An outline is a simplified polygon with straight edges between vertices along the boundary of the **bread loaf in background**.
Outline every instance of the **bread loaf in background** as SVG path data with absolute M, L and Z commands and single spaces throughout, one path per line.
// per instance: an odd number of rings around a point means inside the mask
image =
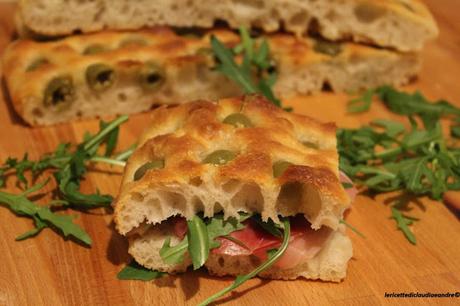
M 171 29 L 158 27 L 150 30 L 117 32 L 107 31 L 91 34 L 73 36 L 49 42 L 38 42 L 30 40 L 19 40 L 10 45 L 3 55 L 4 78 L 15 110 L 30 125 L 48 125 L 81 118 L 89 118 L 110 115 L 136 113 L 149 110 L 153 105 L 177 104 L 196 99 L 215 99 L 243 94 L 239 86 L 214 69 L 216 64 L 210 48 L 210 35 L 214 34 L 227 45 L 234 46 L 239 43 L 239 36 L 229 30 L 217 30 L 209 32 L 201 37 L 178 36 Z M 274 88 L 275 94 L 284 99 L 294 95 L 314 93 L 326 86 L 336 92 L 361 90 L 385 84 L 392 85 L 403 85 L 418 74 L 420 66 L 419 54 L 415 53 L 404 53 L 375 48 L 355 43 L 333 43 L 311 38 L 299 38 L 286 34 L 270 34 L 267 38 L 278 75 Z
M 19 16 L 26 28 L 38 34 L 52 36 L 68 35 L 77 32 L 91 32 L 106 29 L 136 29 L 160 25 L 179 27 L 198 27 L 211 28 L 218 19 L 223 21 L 233 28 L 243 26 L 260 28 L 268 32 L 279 31 L 283 25 L 285 30 L 300 36 L 311 30 L 330 40 L 350 40 L 406 51 L 421 50 L 426 41 L 437 36 L 438 30 L 435 22 L 426 6 L 420 0 L 331 0 L 327 1 L 305 0 L 280 1 L 276 0 L 164 0 L 160 1 L 140 0 L 135 1 L 123 0 L 95 0 L 91 1 L 69 0 L 20 0 Z

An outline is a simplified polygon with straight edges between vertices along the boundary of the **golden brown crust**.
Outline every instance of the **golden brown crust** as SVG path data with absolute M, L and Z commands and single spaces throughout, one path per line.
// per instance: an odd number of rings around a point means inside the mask
M 261 213 L 264 219 L 270 218 L 277 220 L 279 214 L 292 215 L 303 212 L 316 228 L 323 224 L 335 227 L 344 209 L 349 206 L 349 200 L 338 178 L 338 159 L 334 124 L 321 123 L 308 117 L 286 112 L 276 107 L 260 95 L 220 100 L 216 102 L 198 101 L 170 108 L 160 108 L 154 111 L 152 125 L 141 138 L 139 147 L 129 160 L 126 168 L 120 193 L 115 204 L 115 219 L 119 231 L 124 234 L 145 220 L 149 223 L 157 223 L 176 213 L 187 217 L 204 210 L 205 215 L 211 216 L 222 208 L 227 216 L 232 215 L 239 210 Z M 223 165 L 206 164 L 202 161 L 211 153 L 218 150 L 228 150 L 237 154 L 234 159 Z M 297 183 L 301 187 L 295 191 L 302 199 L 296 202 L 292 200 L 287 207 L 279 191 L 288 183 Z M 228 116 L 239 112 L 251 120 L 253 127 L 237 127 L 221 122 Z M 164 160 L 164 168 L 147 171 L 141 179 L 134 181 L 134 173 L 147 162 L 159 159 Z M 274 177 L 273 166 L 278 160 L 292 163 L 280 177 Z M 250 194 L 254 199 L 238 201 L 237 189 L 252 188 Z M 149 213 L 141 212 L 133 218 L 132 210 L 151 204 Z M 146 201 L 133 201 L 133 194 L 140 195 Z M 235 192 L 228 204 L 226 192 Z M 308 142 L 310 146 L 305 146 L 302 142 Z M 176 206 L 177 210 L 171 210 L 171 206 Z M 169 201 L 175 193 L 175 200 Z M 177 194 L 183 195 L 183 202 Z M 156 211 L 155 205 L 162 208 Z M 188 197 L 188 192 L 195 193 Z M 159 194 L 156 199 L 152 194 Z M 318 221 L 323 217 L 328 220 Z
M 126 87 L 127 78 L 134 89 L 138 88 L 136 75 L 146 62 L 153 61 L 165 70 L 165 83 L 155 92 L 142 92 L 141 98 L 146 99 L 145 111 L 153 104 L 177 104 L 192 98 L 191 93 L 198 97 L 200 92 L 189 90 L 179 94 L 177 86 L 184 88 L 190 81 L 181 81 L 192 67 L 196 68 L 197 78 L 193 81 L 206 83 L 212 80 L 222 86 L 222 76 L 215 78 L 216 72 L 211 70 L 209 55 L 203 54 L 198 50 L 209 49 L 209 35 L 214 34 L 230 46 L 239 43 L 239 37 L 232 32 L 223 30 L 212 31 L 200 38 L 191 38 L 177 35 L 167 28 L 154 28 L 156 29 L 133 32 L 104 32 L 93 34 L 75 36 L 52 42 L 36 42 L 28 40 L 19 40 L 8 47 L 3 58 L 4 76 L 15 109 L 29 124 L 49 124 L 37 118 L 37 111 L 46 112 L 54 112 L 56 121 L 67 110 L 60 112 L 43 106 L 43 97 L 46 86 L 54 77 L 66 75 L 72 79 L 76 91 L 77 99 L 74 103 L 89 103 L 88 107 L 95 107 L 106 93 L 96 93 L 86 84 L 85 71 L 90 64 L 101 63 L 111 66 L 119 76 L 116 81 L 125 82 L 116 87 Z M 341 53 L 333 57 L 314 50 L 315 39 L 297 39 L 291 35 L 275 34 L 268 37 L 272 55 L 276 62 L 279 72 L 275 92 L 282 97 L 297 94 L 307 93 L 322 87 L 323 77 L 331 83 L 335 75 L 341 73 L 350 74 L 352 70 L 345 67 L 356 62 L 362 68 L 367 61 L 410 60 L 417 57 L 413 54 L 402 54 L 351 43 L 343 44 Z M 214 95 L 220 97 L 240 94 L 239 89 L 228 85 L 226 89 L 216 87 Z M 315 85 L 303 88 L 301 83 L 308 84 L 312 80 L 302 80 L 303 76 L 317 70 L 324 71 L 318 76 L 310 76 L 316 81 Z M 82 54 L 87 48 L 100 43 L 107 51 L 89 55 Z M 31 64 L 40 59 L 47 61 L 31 71 L 27 71 Z M 102 107 L 87 116 L 102 115 L 108 111 L 108 107 Z M 78 116 L 77 112 L 69 114 L 67 120 Z M 415 67 L 418 60 L 413 59 Z M 338 72 L 330 71 L 333 67 Z M 374 68 L 369 68 L 368 75 Z M 206 79 L 206 74 L 212 77 Z M 351 74 L 348 79 L 354 79 Z M 401 79 L 393 82 L 400 83 Z M 144 44 L 135 44 L 140 41 Z M 200 82 L 200 74 L 203 78 Z

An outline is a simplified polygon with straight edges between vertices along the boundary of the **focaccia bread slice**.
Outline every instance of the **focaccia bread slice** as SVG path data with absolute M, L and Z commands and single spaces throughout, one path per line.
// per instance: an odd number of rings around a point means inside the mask
M 351 38 L 355 41 L 370 43 L 380 46 L 389 47 L 404 51 L 420 50 L 425 42 L 437 36 L 438 30 L 435 21 L 426 6 L 419 0 L 333 0 L 327 1 L 305 0 L 291 0 L 287 1 L 269 0 L 244 1 L 226 0 L 217 1 L 205 0 L 168 0 L 158 1 L 98 0 L 94 1 L 58 0 L 50 2 L 42 0 L 20 0 L 19 14 L 26 27 L 37 33 L 47 35 L 68 35 L 77 31 L 90 32 L 105 29 L 138 29 L 145 26 L 167 25 L 179 27 L 212 27 L 216 20 L 224 20 L 231 28 L 237 28 L 243 25 L 259 28 L 269 32 L 277 31 L 283 26 L 288 31 L 301 36 L 309 31 L 317 31 L 325 38 L 333 40 L 342 40 Z
M 201 37 L 180 36 L 166 28 L 156 28 L 151 30 L 128 32 L 106 32 L 75 36 L 51 42 L 37 42 L 29 40 L 20 40 L 9 46 L 3 57 L 4 78 L 15 110 L 30 125 L 47 125 L 82 118 L 100 117 L 106 115 L 138 113 L 149 109 L 156 104 L 172 104 L 195 99 L 214 99 L 242 94 L 240 87 L 215 70 L 216 63 L 210 48 L 210 35 L 214 34 L 230 47 L 239 43 L 239 36 L 230 31 L 220 30 L 209 32 Z M 394 52 L 351 43 L 338 44 L 307 38 L 300 39 L 284 34 L 275 34 L 267 37 L 278 76 L 274 89 L 277 95 L 284 98 L 298 94 L 307 94 L 321 90 L 325 85 L 335 91 L 354 91 L 386 84 L 395 86 L 405 84 L 418 73 L 420 66 L 419 54 Z
M 220 212 L 224 212 L 224 218 L 237 217 L 239 212 L 259 213 L 264 221 L 271 219 L 278 222 L 278 216 L 292 216 L 302 213 L 315 230 L 324 225 L 336 230 L 345 209 L 350 206 L 350 200 L 339 180 L 338 158 L 334 123 L 322 124 L 308 117 L 286 112 L 270 103 L 265 98 L 256 95 L 222 100 L 216 102 L 198 101 L 171 108 L 161 107 L 152 112 L 152 124 L 140 139 L 139 146 L 127 163 L 120 192 L 115 202 L 115 223 L 119 232 L 125 235 L 145 224 L 157 224 L 175 215 L 179 215 L 189 219 L 201 211 L 205 217 L 211 217 Z

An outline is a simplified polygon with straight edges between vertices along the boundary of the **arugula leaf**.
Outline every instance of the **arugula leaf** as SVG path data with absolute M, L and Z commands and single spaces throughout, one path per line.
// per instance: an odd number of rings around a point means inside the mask
M 10 210 L 19 215 L 29 217 L 34 219 L 37 228 L 17 237 L 17 240 L 24 240 L 37 234 L 45 227 L 52 227 L 59 230 L 63 235 L 65 237 L 72 236 L 87 245 L 91 245 L 91 239 L 87 233 L 79 226 L 73 222 L 73 218 L 71 216 L 59 215 L 53 212 L 47 207 L 42 207 L 35 204 L 28 199 L 27 195 L 41 189 L 48 181 L 36 185 L 18 195 L 11 194 L 4 192 L 0 192 L 0 204 L 7 206 Z
M 240 215 L 240 218 L 238 220 L 232 217 L 225 221 L 222 214 L 218 214 L 213 216 L 210 220 L 207 225 L 207 230 L 209 238 L 210 244 L 210 249 L 216 248 L 220 246 L 219 242 L 214 239 L 218 237 L 228 236 L 232 232 L 240 230 L 244 228 L 244 226 L 242 223 L 245 219 L 249 218 L 249 215 Z
M 252 215 L 241 213 L 239 219 L 233 218 L 227 218 L 229 219 L 224 221 L 223 214 L 217 214 L 212 217 L 207 219 L 205 223 L 206 225 L 207 238 L 209 242 L 209 250 L 220 246 L 220 243 L 214 239 L 220 237 L 225 237 L 233 232 L 244 228 L 242 222 L 250 217 Z M 172 264 L 177 264 L 183 262 L 185 253 L 190 249 L 188 236 L 190 231 L 188 231 L 187 236 L 178 244 L 171 247 L 170 242 L 171 240 L 169 236 L 163 244 L 162 248 L 160 250 L 160 256 L 165 263 Z M 194 238 L 194 241 L 199 240 L 205 240 L 204 235 L 199 238 Z M 195 231 L 189 235 L 196 235 Z M 207 254 L 202 256 L 207 258 Z M 193 218 L 201 218 L 196 216 Z M 201 227 L 201 231 L 205 231 Z M 197 249 L 197 246 L 192 247 Z M 196 260 L 199 262 L 202 260 Z M 197 257 L 201 255 L 197 255 Z
M 232 291 L 248 280 L 254 277 L 265 270 L 272 266 L 284 253 L 287 249 L 290 237 L 290 226 L 289 219 L 285 218 L 282 222 L 283 222 L 284 231 L 283 236 L 283 241 L 279 249 L 275 252 L 270 252 L 269 255 L 270 255 L 268 259 L 258 267 L 256 269 L 245 275 L 241 275 L 237 276 L 234 282 L 229 286 L 211 296 L 204 301 L 198 305 L 201 306 L 208 305 L 224 295 Z
M 392 206 L 391 209 L 392 215 L 391 219 L 392 218 L 396 221 L 398 229 L 400 229 L 403 233 L 409 242 L 415 245 L 416 245 L 416 238 L 412 231 L 410 230 L 409 226 L 413 224 L 414 221 L 418 221 L 419 219 L 405 215 L 398 209 L 394 206 Z
M 252 83 L 250 76 L 243 72 L 233 59 L 233 55 L 230 49 L 224 46 L 215 36 L 211 36 L 211 46 L 215 56 L 219 59 L 220 63 L 217 67 L 217 69 L 228 77 L 236 82 L 241 85 L 246 93 L 254 93 L 258 91 Z
M 452 155 L 455 149 L 447 148 L 440 124 L 428 129 L 419 129 L 414 125 L 411 131 L 401 130 L 399 123 L 387 121 L 380 121 L 380 125 L 384 123 L 384 131 L 382 132 L 375 126 L 369 126 L 356 129 L 339 129 L 337 135 L 341 169 L 356 182 L 367 187 L 370 191 L 379 192 L 402 190 L 419 196 L 427 195 L 435 199 L 441 199 L 443 193 L 448 190 L 459 189 L 457 185 L 460 180 L 457 169 L 460 165 L 459 160 Z
M 32 217 L 35 223 L 35 228 L 24 233 L 16 237 L 15 241 L 20 241 L 25 240 L 29 238 L 33 237 L 37 235 L 41 232 L 41 230 L 47 227 L 47 224 L 43 221 L 34 215 L 32 215 Z
M 105 144 L 106 155 L 113 153 L 118 138 L 119 126 L 127 120 L 128 116 L 122 116 L 110 122 L 101 122 L 99 132 L 94 135 L 86 133 L 83 142 L 74 147 L 67 143 L 59 145 L 54 152 L 43 155 L 39 160 L 31 161 L 26 153 L 21 160 L 9 157 L 0 168 L 0 187 L 4 186 L 7 176 L 15 175 L 20 183 L 27 187 L 29 183 L 26 177 L 26 172 L 31 171 L 33 181 L 46 170 L 51 170 L 57 186 L 59 198 L 51 201 L 48 207 L 37 206 L 25 196 L 42 188 L 47 182 L 35 185 L 18 195 L 0 192 L 0 201 L 18 215 L 24 215 L 33 219 L 35 223 L 35 228 L 17 237 L 16 240 L 23 240 L 34 236 L 41 232 L 45 227 L 51 227 L 61 232 L 64 237 L 71 236 L 90 246 L 91 240 L 87 233 L 72 221 L 73 217 L 56 214 L 49 208 L 58 205 L 62 207 L 83 208 L 93 208 L 101 206 L 109 206 L 113 198 L 108 195 L 102 195 L 97 192 L 93 194 L 81 194 L 80 189 L 80 181 L 83 180 L 90 162 L 102 162 L 117 165 L 124 166 L 126 160 L 132 153 L 135 148 L 131 147 L 112 158 L 108 156 L 98 156 L 99 149 Z
M 202 219 L 198 216 L 194 216 L 190 221 L 187 221 L 188 229 L 187 233 L 188 245 L 188 250 L 193 264 L 194 270 L 200 268 L 206 261 L 209 255 L 210 248 L 209 243 L 209 238 L 207 229 L 206 225 Z
M 165 241 L 159 253 L 163 261 L 168 264 L 178 264 L 183 262 L 185 253 L 187 252 L 188 248 L 188 240 L 186 236 L 180 243 L 175 246 L 171 247 L 170 244 L 170 237 L 168 237 Z
M 427 99 L 418 91 L 412 94 L 399 91 L 390 86 L 382 86 L 375 89 L 369 89 L 361 96 L 354 99 L 349 102 L 348 109 L 349 112 L 363 112 L 368 110 L 372 101 L 372 97 L 377 95 L 382 102 L 393 112 L 401 115 L 412 116 L 418 115 L 424 123 L 425 127 L 430 128 L 434 127 L 441 117 L 451 115 L 459 117 L 460 115 L 460 108 L 455 107 L 454 105 L 445 100 L 431 101 Z
M 241 43 L 233 49 L 227 47 L 214 36 L 211 36 L 211 45 L 214 55 L 219 61 L 216 69 L 241 86 L 245 93 L 261 93 L 276 106 L 281 107 L 282 105 L 280 100 L 276 98 L 271 88 L 274 84 L 276 80 L 276 72 L 272 71 L 272 62 L 269 57 L 270 53 L 269 43 L 264 39 L 256 49 L 256 42 L 251 38 L 247 29 L 241 26 L 240 31 Z M 234 57 L 242 53 L 243 59 L 240 65 L 235 61 Z M 285 110 L 292 110 L 290 107 Z
M 354 187 L 355 186 L 351 183 L 347 182 L 343 182 L 341 183 L 344 189 L 350 189 Z
M 140 265 L 136 262 L 133 259 L 129 264 L 122 269 L 117 275 L 117 278 L 121 280 L 137 280 L 148 281 L 159 278 L 168 273 L 148 269 Z
M 350 100 L 347 107 L 347 111 L 351 113 L 358 113 L 368 111 L 371 105 L 373 97 L 376 93 L 374 89 L 368 89 L 360 96 L 354 99 Z
M 372 192 L 384 192 L 401 190 L 403 194 L 418 196 L 426 195 L 439 201 L 447 190 L 460 190 L 460 168 L 459 147 L 451 147 L 443 134 L 440 122 L 441 118 L 453 119 L 450 132 L 452 137 L 460 137 L 460 109 L 444 100 L 430 101 L 419 92 L 411 94 L 399 91 L 389 86 L 383 86 L 378 88 L 366 91 L 363 95 L 350 102 L 349 111 L 359 112 L 368 110 L 374 96 L 378 97 L 392 112 L 407 116 L 411 125 L 411 129 L 406 129 L 402 123 L 386 120 L 379 120 L 373 121 L 371 126 L 367 126 L 357 129 L 340 129 L 337 133 L 340 162 L 340 168 L 357 183 L 365 186 Z M 397 221 L 398 227 L 414 245 L 415 237 L 408 227 L 415 219 L 404 215 L 395 206 L 392 210 L 392 217 Z M 418 127 L 416 116 L 423 122 L 423 128 Z
M 274 221 L 270 219 L 266 222 L 262 221 L 260 215 L 255 215 L 252 217 L 252 221 L 253 220 L 266 231 L 272 235 L 276 237 L 282 237 L 283 235 L 281 231 L 281 227 L 277 224 L 273 222 Z

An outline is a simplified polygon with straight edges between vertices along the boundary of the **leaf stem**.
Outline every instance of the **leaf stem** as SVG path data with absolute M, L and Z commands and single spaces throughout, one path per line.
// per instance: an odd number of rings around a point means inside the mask
M 110 158 L 98 156 L 97 156 L 90 158 L 90 161 L 95 162 L 99 162 L 114 165 L 124 167 L 126 164 L 126 162 L 124 161 Z
M 83 147 L 85 151 L 89 150 L 100 141 L 116 127 L 125 122 L 130 118 L 126 115 L 124 115 L 117 118 L 113 121 L 111 122 L 105 127 L 97 134 L 86 142 Z
M 234 283 L 220 291 L 211 296 L 204 301 L 199 304 L 199 306 L 203 306 L 208 305 L 217 299 L 239 287 L 243 283 L 248 280 L 256 276 L 260 273 L 267 269 L 275 263 L 284 253 L 287 249 L 290 237 L 290 226 L 289 219 L 285 218 L 287 219 L 283 220 L 284 230 L 283 241 L 280 248 L 276 252 L 275 254 L 261 265 L 251 272 L 245 275 L 239 276 L 235 279 Z

